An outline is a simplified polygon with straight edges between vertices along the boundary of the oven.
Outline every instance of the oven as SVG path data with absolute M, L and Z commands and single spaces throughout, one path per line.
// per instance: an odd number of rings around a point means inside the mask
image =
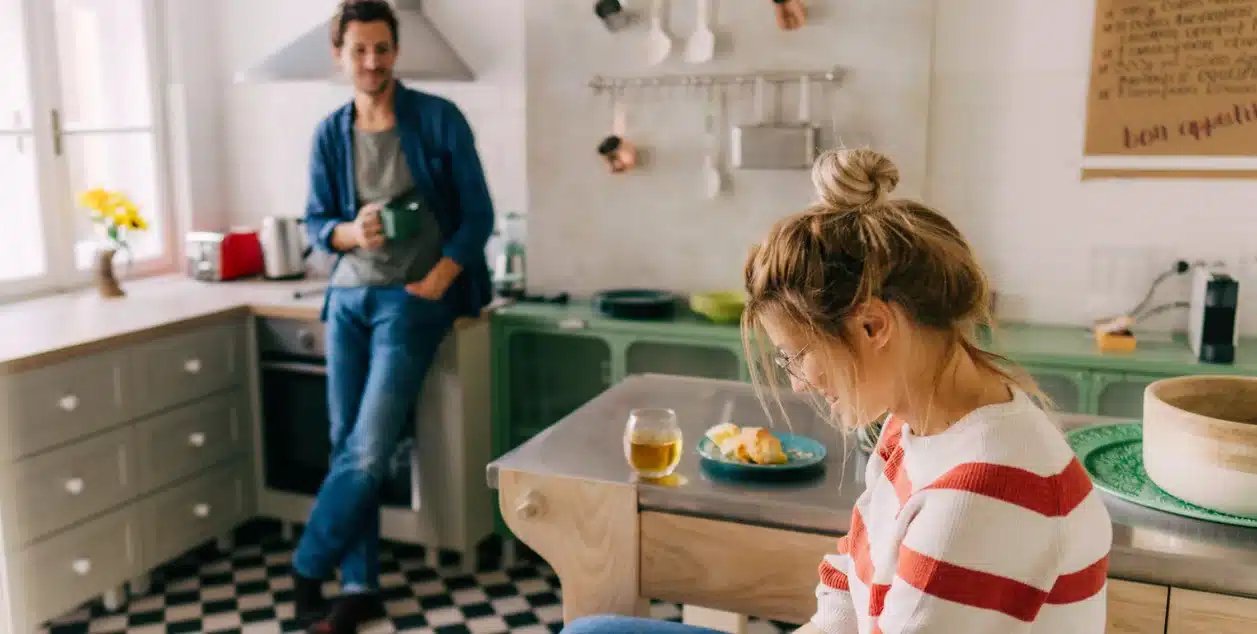
M 262 488 L 259 505 L 263 514 L 296 523 L 304 523 L 320 486 L 330 469 L 330 422 L 327 403 L 327 374 L 325 324 L 316 319 L 261 317 L 257 321 L 261 422 L 260 427 Z M 415 425 L 400 443 L 391 460 L 381 494 L 382 518 L 381 525 L 385 538 L 414 543 L 420 531 L 421 489 Z M 421 393 L 416 389 L 416 408 Z

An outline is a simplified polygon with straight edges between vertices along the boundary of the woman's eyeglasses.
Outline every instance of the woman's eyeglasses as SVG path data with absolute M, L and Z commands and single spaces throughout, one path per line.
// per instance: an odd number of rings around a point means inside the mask
M 808 350 L 810 346 L 805 346 L 793 354 L 788 354 L 781 350 L 778 351 L 774 359 L 775 363 L 790 376 L 795 379 L 806 383 L 806 380 L 797 369 L 798 363 Z

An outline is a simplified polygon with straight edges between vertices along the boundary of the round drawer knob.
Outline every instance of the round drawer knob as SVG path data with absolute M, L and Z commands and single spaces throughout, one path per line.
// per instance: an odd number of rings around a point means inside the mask
M 526 519 L 535 519 L 544 514 L 544 501 L 541 495 L 533 491 L 529 491 L 522 495 L 516 508 L 517 515 L 521 518 Z
M 206 441 L 206 435 L 201 432 L 196 432 L 191 434 L 190 435 L 188 441 L 191 446 L 196 447 L 203 447 Z
M 185 360 L 184 368 L 187 373 L 196 374 L 201 370 L 202 366 L 200 359 L 194 359 Z
M 62 397 L 58 403 L 61 409 L 68 412 L 74 411 L 80 402 L 76 395 L 71 394 Z
M 91 560 L 86 558 L 76 559 L 72 564 L 72 568 L 75 573 L 81 576 L 87 575 L 91 570 Z
M 211 511 L 210 505 L 206 503 L 199 503 L 193 506 L 194 515 L 199 518 L 205 518 L 209 516 Z
M 72 478 L 66 481 L 65 486 L 65 490 L 72 495 L 79 495 L 85 490 L 85 484 L 82 478 L 76 478 Z

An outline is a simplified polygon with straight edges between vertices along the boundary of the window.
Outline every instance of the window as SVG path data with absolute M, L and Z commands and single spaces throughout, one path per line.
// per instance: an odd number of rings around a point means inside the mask
M 0 226 L 8 238 L 0 263 L 0 299 L 80 286 L 88 282 L 99 237 L 87 214 L 76 205 L 79 192 L 96 187 L 122 191 L 137 204 L 150 225 L 148 231 L 130 235 L 130 254 L 120 252 L 116 266 L 123 276 L 169 269 L 174 261 L 172 197 L 168 187 L 162 84 L 164 69 L 157 0 L 0 0 L 0 83 L 0 172 L 5 190 L 0 202 Z

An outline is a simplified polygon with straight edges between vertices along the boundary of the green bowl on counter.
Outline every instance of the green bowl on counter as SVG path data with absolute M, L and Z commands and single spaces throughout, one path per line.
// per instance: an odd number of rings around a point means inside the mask
M 747 297 L 743 291 L 724 291 L 720 292 L 697 293 L 690 296 L 690 306 L 693 311 L 716 323 L 738 323 L 744 310 Z

